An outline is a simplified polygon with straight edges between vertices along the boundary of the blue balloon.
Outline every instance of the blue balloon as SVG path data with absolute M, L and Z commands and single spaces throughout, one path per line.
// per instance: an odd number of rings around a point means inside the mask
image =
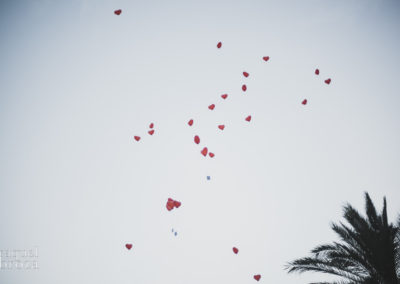
M 173 233 L 176 235 L 174 236 L 177 236 L 177 232 Z
M 210 176 L 207 176 L 207 180 L 210 180 Z

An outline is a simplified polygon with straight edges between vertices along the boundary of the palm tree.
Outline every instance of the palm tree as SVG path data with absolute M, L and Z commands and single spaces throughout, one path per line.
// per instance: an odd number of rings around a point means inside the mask
M 313 284 L 400 284 L 400 215 L 396 226 L 388 222 L 386 203 L 386 198 L 384 198 L 382 213 L 378 214 L 372 201 L 368 193 L 365 193 L 366 213 L 366 218 L 360 215 L 358 211 L 348 204 L 344 207 L 344 217 L 348 224 L 346 225 L 342 223 L 337 224 L 333 223 L 331 226 L 334 231 L 339 237 L 341 241 L 318 246 L 311 251 L 312 256 L 301 258 L 289 263 L 286 267 L 289 273 L 294 272 L 302 273 L 307 271 L 327 273 L 340 277 L 339 281 L 329 282 L 321 282 Z

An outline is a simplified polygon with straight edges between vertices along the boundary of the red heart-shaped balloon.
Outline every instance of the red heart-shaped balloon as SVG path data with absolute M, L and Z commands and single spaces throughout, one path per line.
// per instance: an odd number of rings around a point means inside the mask
M 319 69 L 316 69 L 315 72 L 316 75 L 319 75 L 320 72 Z
M 116 15 L 120 15 L 122 11 L 121 9 L 117 9 L 119 10 L 115 10 L 114 12 Z
M 307 99 L 304 99 L 302 102 L 303 105 L 306 105 L 307 103 Z
M 188 123 L 189 126 L 192 126 L 193 124 L 193 119 L 190 119 Z
M 175 207 L 178 208 L 181 206 L 181 202 L 177 201 L 175 201 L 173 202 Z
M 248 117 L 247 116 L 245 120 L 249 122 L 250 122 L 252 117 L 251 116 L 250 114 Z
M 194 142 L 197 144 L 201 143 L 200 142 L 200 140 L 199 136 L 196 135 L 194 138 Z
M 172 199 L 168 199 L 168 201 L 166 205 L 167 210 L 170 211 L 174 208 L 174 201 Z
M 217 48 L 221 48 L 222 47 L 222 43 L 220 41 L 217 45 Z
M 236 255 L 239 251 L 236 247 L 233 247 L 233 251 Z
M 129 251 L 131 249 L 133 245 L 131 244 L 126 244 L 125 246 Z
M 212 159 L 215 155 L 214 153 L 210 152 L 209 155 Z
M 244 77 L 248 77 L 249 75 L 249 73 L 247 72 L 243 72 Z
M 242 91 L 246 91 L 247 89 L 247 87 L 244 83 L 242 86 Z
M 228 97 L 228 94 L 225 94 L 221 95 L 222 98 L 225 99 Z
M 225 126 L 226 125 L 218 125 L 218 127 L 220 130 L 224 130 Z
M 254 275 L 254 279 L 258 281 L 260 280 L 261 276 L 262 275 L 257 274 L 259 275 Z
M 152 130 L 148 131 L 148 134 L 153 135 L 155 131 L 153 128 Z
M 149 126 L 150 130 L 151 129 L 154 127 L 154 123 L 151 123 Z
M 325 83 L 329 85 L 331 83 L 331 79 L 329 79 L 331 78 L 327 79 L 326 78 Z
M 213 110 L 215 108 L 215 104 L 211 104 L 208 108 L 211 110 Z
M 201 150 L 201 154 L 204 156 L 207 156 L 208 151 L 207 147 L 204 147 L 202 151 Z
M 137 142 L 138 141 L 142 138 L 139 136 L 134 136 L 134 138 Z
M 267 61 L 271 58 L 268 56 L 267 56 L 263 57 L 264 62 L 265 61 Z

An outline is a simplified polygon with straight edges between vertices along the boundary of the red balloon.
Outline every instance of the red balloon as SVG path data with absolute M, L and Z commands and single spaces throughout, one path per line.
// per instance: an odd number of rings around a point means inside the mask
M 175 207 L 178 208 L 181 206 L 181 202 L 177 201 L 175 201 L 173 202 Z
M 174 207 L 173 202 L 171 203 L 172 202 L 167 202 L 166 207 L 168 211 L 171 211 Z
M 226 125 L 218 125 L 218 127 L 220 130 L 224 130 L 225 126 Z
M 133 245 L 131 244 L 126 244 L 125 246 L 129 251 L 131 249 Z
M 252 117 L 251 116 L 250 114 L 248 117 L 247 116 L 245 120 L 249 122 L 250 122 Z
M 235 247 L 233 247 L 233 252 L 236 254 L 238 254 L 239 250 Z
M 325 83 L 329 85 L 331 83 L 331 79 L 329 78 L 325 80 Z
M 154 123 L 151 123 L 149 126 L 150 130 L 151 129 L 154 127 Z
M 222 47 L 222 43 L 220 41 L 217 45 L 217 48 L 221 48 Z
M 169 197 L 166 205 L 167 210 L 170 211 L 174 208 L 179 208 L 181 206 L 181 202 L 174 200 L 170 198 Z
M 148 131 L 149 136 L 150 135 L 153 135 L 155 131 L 154 130 L 153 128 L 152 130 Z
M 319 75 L 320 72 L 319 69 L 316 69 L 315 72 L 316 75 Z
M 249 75 L 249 73 L 247 72 L 243 72 L 244 77 L 248 77 Z
M 259 275 L 254 275 L 254 279 L 257 281 L 259 281 L 261 277 L 261 275 L 257 274 Z
M 215 104 L 211 104 L 208 108 L 211 110 L 213 110 L 215 108 Z
M 196 135 L 194 138 L 194 142 L 197 144 L 201 143 L 200 142 L 200 140 L 199 136 Z
M 117 10 L 116 11 L 115 9 L 114 14 L 119 15 L 122 13 L 122 10 L 120 9 Z
M 189 126 L 192 126 L 193 124 L 193 119 L 190 119 L 188 123 Z
M 139 136 L 134 136 L 134 138 L 137 142 L 138 141 L 142 138 Z
M 228 97 L 228 94 L 225 94 L 221 95 L 222 98 L 225 99 Z
M 215 155 L 214 153 L 210 152 L 209 155 L 212 159 Z
M 271 58 L 268 56 L 267 56 L 263 57 L 264 62 L 265 61 L 267 61 Z
M 303 105 L 306 105 L 307 103 L 307 99 L 304 99 L 302 102 Z
M 204 156 L 207 156 L 208 151 L 207 147 L 204 147 L 202 151 L 201 150 L 201 154 Z

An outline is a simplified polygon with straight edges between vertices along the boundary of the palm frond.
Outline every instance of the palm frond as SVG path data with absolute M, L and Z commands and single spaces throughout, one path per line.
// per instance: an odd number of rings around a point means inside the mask
M 310 271 L 327 273 L 345 278 L 349 280 L 356 281 L 360 280 L 361 278 L 354 274 L 350 270 L 346 269 L 338 262 L 324 258 L 305 257 L 294 261 L 289 264 L 288 269 L 288 273 L 297 272 L 301 273 L 303 272 Z
M 368 193 L 365 193 L 365 205 L 366 217 L 364 217 L 353 207 L 349 204 L 346 204 L 343 209 L 343 215 L 348 224 L 340 223 L 332 223 L 331 228 L 338 236 L 341 242 L 335 242 L 318 246 L 311 251 L 311 257 L 301 258 L 289 263 L 286 267 L 288 273 L 296 272 L 300 273 L 307 272 L 321 272 L 337 276 L 341 279 L 331 282 L 320 282 L 314 284 L 400 284 L 400 215 L 396 226 L 388 222 L 386 197 L 384 198 L 382 211 L 379 215 Z
M 378 230 L 379 230 L 380 225 L 380 221 L 378 216 L 374 205 L 368 193 L 365 193 L 365 204 L 366 202 L 365 209 L 366 213 L 369 224 L 373 229 Z

